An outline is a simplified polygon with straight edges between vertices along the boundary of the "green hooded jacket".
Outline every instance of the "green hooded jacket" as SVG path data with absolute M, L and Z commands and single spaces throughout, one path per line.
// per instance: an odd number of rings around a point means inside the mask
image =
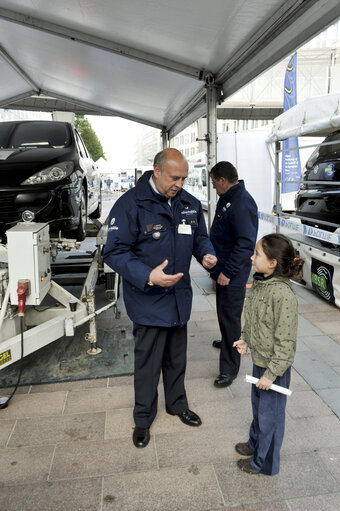
M 296 349 L 298 318 L 297 301 L 290 282 L 288 279 L 277 277 L 257 280 L 256 275 L 251 290 L 247 295 L 244 312 L 245 323 L 240 337 L 247 342 L 251 351 L 253 363 L 258 366 L 265 368 L 264 376 L 273 381 L 280 376 L 292 365 Z

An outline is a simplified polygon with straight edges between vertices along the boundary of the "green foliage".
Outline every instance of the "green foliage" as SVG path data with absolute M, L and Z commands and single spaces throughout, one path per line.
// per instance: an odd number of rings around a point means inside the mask
M 75 128 L 77 129 L 83 140 L 93 160 L 96 161 L 102 156 L 106 160 L 104 153 L 103 148 L 95 132 L 92 128 L 90 122 L 81 115 L 76 114 L 74 124 Z

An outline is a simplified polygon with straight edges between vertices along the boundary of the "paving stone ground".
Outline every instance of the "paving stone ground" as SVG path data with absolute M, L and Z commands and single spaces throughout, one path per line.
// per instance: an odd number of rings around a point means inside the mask
M 295 286 L 299 304 L 299 343 L 292 376 L 292 396 L 288 398 L 286 435 L 283 443 L 280 474 L 272 477 L 242 473 L 235 465 L 239 456 L 234 449 L 234 443 L 246 440 L 251 419 L 250 386 L 243 377 L 251 371 L 251 359 L 244 357 L 238 379 L 228 389 L 215 389 L 213 381 L 218 372 L 218 351 L 211 347 L 212 340 L 219 337 L 215 309 L 215 297 L 211 282 L 199 265 L 194 262 L 191 270 L 194 292 L 193 312 L 188 328 L 188 364 L 186 384 L 190 407 L 201 416 L 203 423 L 200 428 L 190 428 L 165 412 L 162 384 L 159 389 L 159 411 L 151 430 L 151 442 L 145 449 L 137 450 L 132 443 L 133 377 L 129 376 L 21 388 L 7 409 L 0 411 L 0 511 L 276 511 L 340 511 L 340 311 L 303 287 Z M 128 321 L 124 315 L 124 306 L 120 304 L 123 323 Z

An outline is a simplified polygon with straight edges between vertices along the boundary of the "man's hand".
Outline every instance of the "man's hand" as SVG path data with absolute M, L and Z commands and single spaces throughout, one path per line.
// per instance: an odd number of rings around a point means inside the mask
M 227 277 L 221 272 L 218 277 L 217 279 L 217 283 L 222 286 L 226 286 L 229 285 L 230 279 Z
M 257 387 L 263 390 L 269 390 L 269 389 L 273 382 L 269 379 L 263 376 L 262 376 L 257 383 L 256 386 Z
M 168 264 L 168 260 L 166 260 L 158 266 L 153 269 L 150 274 L 149 279 L 155 284 L 162 287 L 170 287 L 177 283 L 182 277 L 184 273 L 179 273 L 172 275 L 164 274 L 163 270 Z
M 216 256 L 209 254 L 205 254 L 202 261 L 202 265 L 207 269 L 212 269 L 215 265 L 216 267 L 217 260 Z
M 248 343 L 242 339 L 238 339 L 240 340 L 234 342 L 232 347 L 236 347 L 238 351 L 241 355 L 248 355 Z

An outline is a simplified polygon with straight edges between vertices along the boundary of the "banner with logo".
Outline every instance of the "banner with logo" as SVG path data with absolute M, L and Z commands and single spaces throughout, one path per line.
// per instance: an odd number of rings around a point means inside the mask
M 282 181 L 299 181 L 301 178 L 301 167 L 299 149 L 295 149 L 298 145 L 298 137 L 292 137 L 283 141 L 282 146 Z M 297 58 L 297 52 L 291 58 L 287 66 L 284 83 L 284 98 L 283 111 L 285 111 L 296 105 L 297 99 L 297 82 L 296 78 Z M 283 182 L 281 186 L 281 193 L 287 193 L 297 191 L 300 187 L 299 183 L 285 183 Z

